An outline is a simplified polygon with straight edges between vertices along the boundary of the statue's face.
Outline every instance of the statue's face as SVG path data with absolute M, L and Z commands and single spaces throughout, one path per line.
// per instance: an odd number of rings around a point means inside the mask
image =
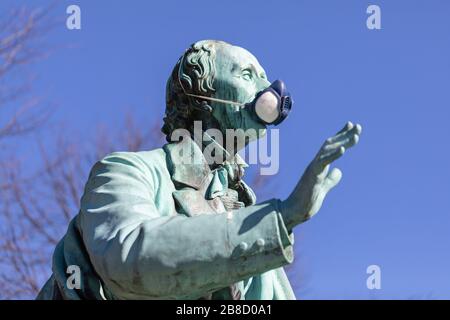
M 216 75 L 214 85 L 216 91 L 214 95 L 215 98 L 229 100 L 241 103 L 247 103 L 252 101 L 257 93 L 271 85 L 267 79 L 265 72 L 255 57 L 249 52 L 243 48 L 226 44 L 220 44 L 216 49 L 216 57 L 215 61 L 216 69 Z M 253 133 L 249 137 L 249 141 L 255 140 L 265 134 L 265 126 L 255 120 L 247 108 L 230 104 L 214 103 L 211 103 L 213 110 L 213 117 L 218 120 L 222 132 L 225 133 L 225 129 L 256 129 L 247 131 Z

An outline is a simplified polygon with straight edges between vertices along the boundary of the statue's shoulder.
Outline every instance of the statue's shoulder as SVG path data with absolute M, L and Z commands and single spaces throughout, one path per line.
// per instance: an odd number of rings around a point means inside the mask
M 165 151 L 161 148 L 151 150 L 134 152 L 122 151 L 111 152 L 98 162 L 103 163 L 111 163 L 111 162 L 124 164 L 139 168 L 141 167 L 145 167 L 149 169 L 157 169 L 160 167 L 166 167 L 166 156 Z
M 130 184 L 131 179 L 135 179 L 147 182 L 152 185 L 159 184 L 163 181 L 170 180 L 170 174 L 167 165 L 166 158 L 166 154 L 163 148 L 159 148 L 147 151 L 131 152 L 118 151 L 110 153 L 96 163 L 91 170 L 88 183 L 101 183 L 105 178 L 117 180 L 115 181 L 123 180 Z

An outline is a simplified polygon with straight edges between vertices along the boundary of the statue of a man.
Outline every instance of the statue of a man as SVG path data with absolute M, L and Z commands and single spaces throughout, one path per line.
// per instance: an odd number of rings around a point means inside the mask
M 329 165 L 357 142 L 362 128 L 349 122 L 334 136 L 326 140 L 287 200 L 274 199 L 256 204 L 255 194 L 242 180 L 245 163 L 237 154 L 238 149 L 265 133 L 265 124 L 284 118 L 273 109 L 256 112 L 265 121 L 259 121 L 250 108 L 241 106 L 251 101 L 270 86 L 265 73 L 255 57 L 244 49 L 221 41 L 204 40 L 193 44 L 179 60 L 167 82 L 166 93 L 166 115 L 162 130 L 167 136 L 168 143 L 161 148 L 153 151 L 112 153 L 94 165 L 84 190 L 79 213 L 71 222 L 66 234 L 56 247 L 53 258 L 53 273 L 39 294 L 37 299 L 296 299 L 282 267 L 293 262 L 293 228 L 307 220 L 318 212 L 326 194 L 339 182 L 342 173 L 337 169 L 329 170 Z M 227 129 L 240 129 L 255 133 L 230 144 L 225 139 L 221 141 L 205 133 L 212 128 L 226 136 Z M 194 123 L 200 121 L 201 142 L 194 138 Z M 215 151 L 212 155 L 217 161 L 210 161 L 204 151 L 212 146 Z M 279 81 L 275 88 L 285 103 L 282 86 Z M 269 96 L 258 102 L 263 105 L 273 98 Z M 182 159 L 187 153 L 192 161 L 188 163 Z M 176 132 L 180 132 L 177 141 L 172 141 Z

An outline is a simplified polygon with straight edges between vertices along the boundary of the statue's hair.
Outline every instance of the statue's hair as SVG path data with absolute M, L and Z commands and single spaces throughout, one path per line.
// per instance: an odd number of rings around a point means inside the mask
M 166 136 L 166 140 L 170 142 L 170 136 L 175 129 L 186 129 L 190 131 L 193 126 L 193 121 L 198 120 L 198 110 L 202 103 L 201 99 L 191 97 L 184 94 L 184 92 L 197 95 L 211 97 L 215 91 L 214 86 L 216 47 L 219 44 L 226 44 L 225 42 L 213 40 L 203 40 L 192 44 L 178 61 L 171 73 L 166 85 L 166 107 L 164 120 L 164 124 L 161 130 Z

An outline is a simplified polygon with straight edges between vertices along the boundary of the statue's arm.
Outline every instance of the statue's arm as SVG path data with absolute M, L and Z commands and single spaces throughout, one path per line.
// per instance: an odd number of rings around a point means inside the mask
M 85 189 L 81 204 L 80 227 L 88 253 L 95 269 L 110 292 L 120 299 L 150 299 L 155 298 L 178 299 L 183 298 L 194 299 L 238 281 L 290 263 L 293 259 L 292 236 L 285 227 L 280 213 L 278 200 L 272 200 L 264 203 L 234 211 L 232 215 L 222 214 L 203 215 L 191 217 L 181 215 L 161 216 L 154 203 L 154 193 L 157 189 L 148 168 L 142 164 L 137 156 L 130 154 L 126 156 L 110 156 L 95 165 Z

